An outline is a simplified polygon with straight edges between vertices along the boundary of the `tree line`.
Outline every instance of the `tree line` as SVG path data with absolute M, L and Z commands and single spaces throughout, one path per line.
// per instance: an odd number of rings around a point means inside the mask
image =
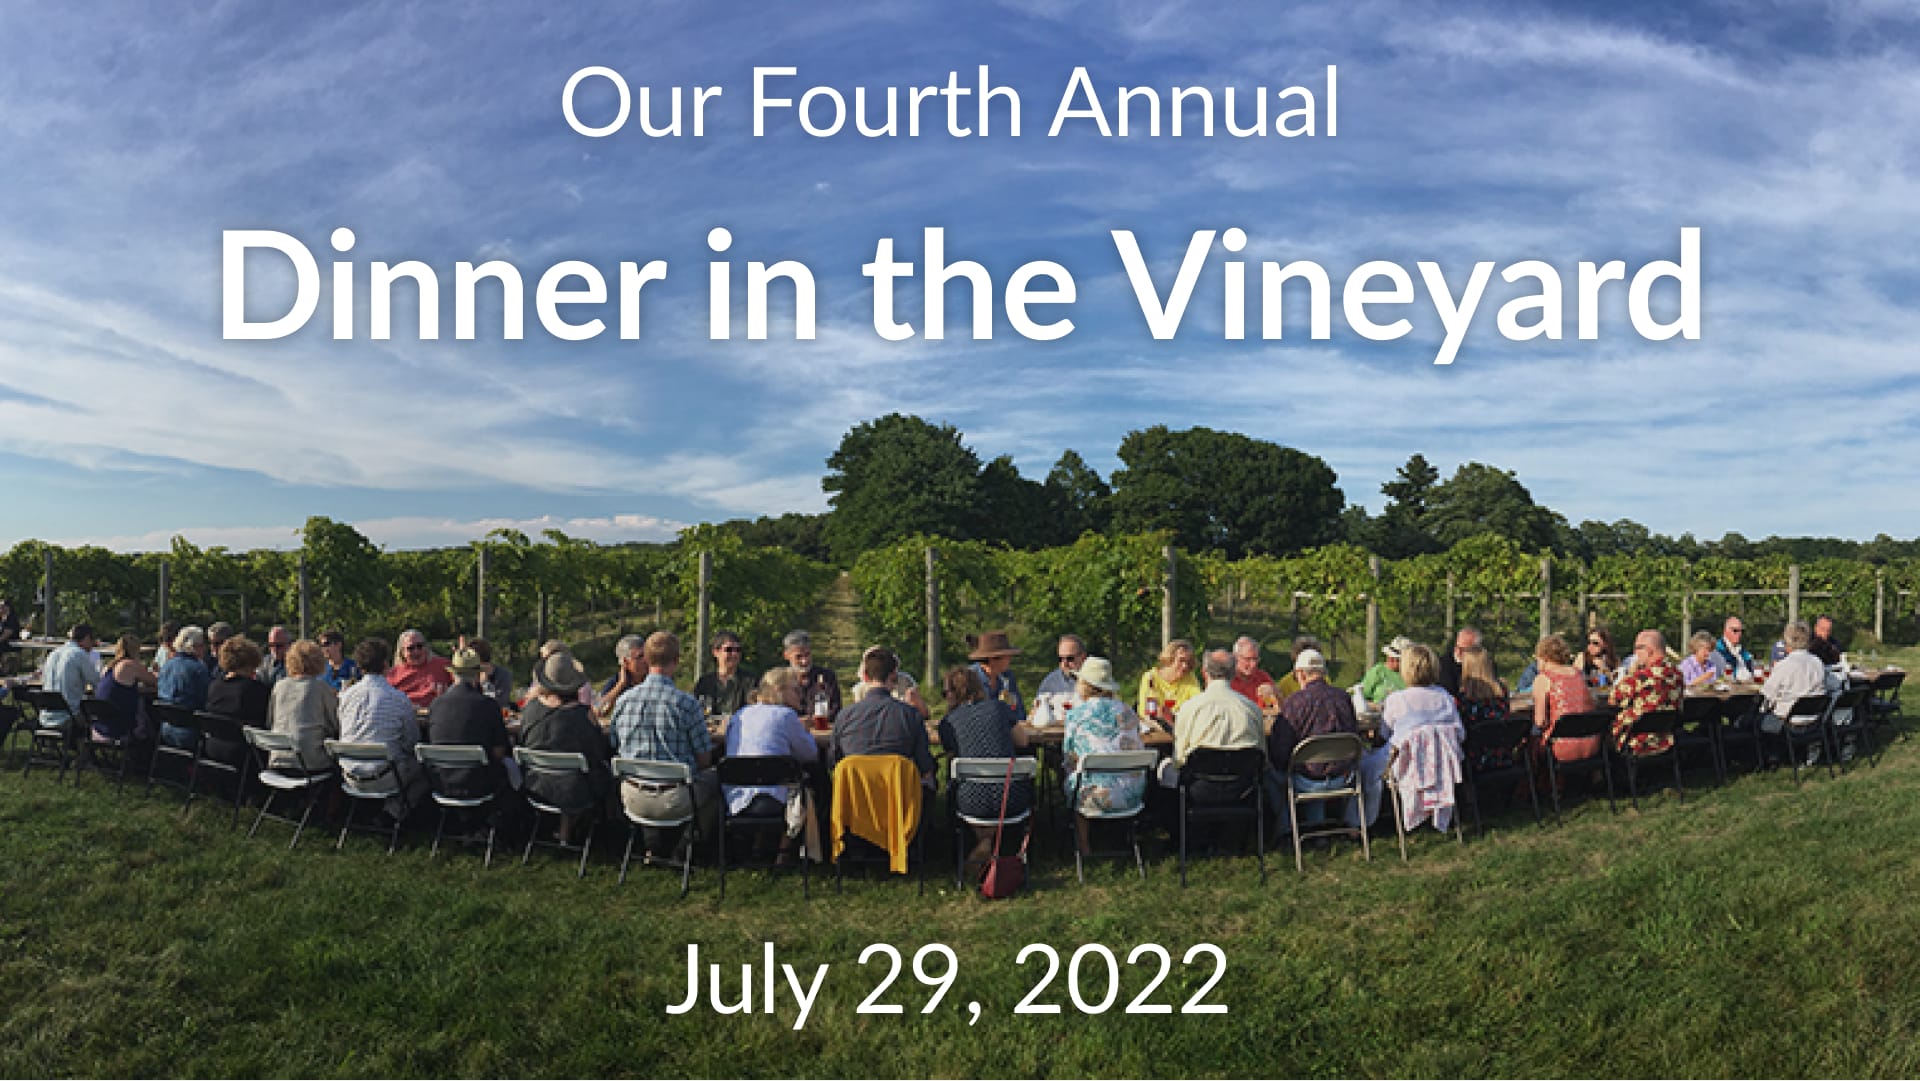
M 715 527 L 753 546 L 781 547 L 816 560 L 850 568 L 862 554 L 919 534 L 1032 551 L 1069 545 L 1085 532 L 1168 533 L 1183 550 L 1216 552 L 1228 558 L 1292 555 L 1329 544 L 1347 544 L 1393 560 L 1438 554 L 1474 536 L 1493 534 L 1513 539 L 1525 550 L 1589 561 L 1611 556 L 1793 560 L 1848 559 L 1880 564 L 1920 556 L 1920 539 L 1897 540 L 1883 533 L 1868 542 L 1829 537 L 1749 538 L 1731 531 L 1714 540 L 1659 534 L 1630 519 L 1574 521 L 1537 501 L 1513 471 L 1469 461 L 1445 478 L 1423 455 L 1415 453 L 1379 488 L 1388 501 L 1378 515 L 1345 498 L 1332 467 L 1315 455 L 1243 434 L 1200 427 L 1177 430 L 1161 425 L 1127 433 L 1115 451 L 1121 466 L 1104 478 L 1074 449 L 1066 449 L 1041 481 L 1023 476 L 1008 455 L 983 462 L 956 427 L 894 412 L 850 429 L 828 460 L 821 485 L 830 496 L 830 511 L 724 522 Z

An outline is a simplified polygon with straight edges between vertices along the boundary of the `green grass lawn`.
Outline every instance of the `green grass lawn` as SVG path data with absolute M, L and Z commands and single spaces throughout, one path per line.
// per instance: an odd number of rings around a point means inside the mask
M 1465 848 L 1427 833 L 1405 867 L 1385 841 L 1369 866 L 1350 845 L 1310 856 L 1305 878 L 1277 855 L 1263 885 L 1250 857 L 1200 863 L 1186 891 L 1154 847 L 1145 883 L 1105 863 L 1080 887 L 1050 847 L 1038 857 L 1032 888 L 1012 902 L 987 903 L 935 876 L 923 898 L 909 881 L 852 881 L 841 897 L 819 879 L 808 903 L 797 878 L 739 874 L 722 902 L 703 868 L 687 900 L 660 870 L 616 885 L 611 844 L 579 882 L 563 860 L 500 860 L 488 871 L 468 852 L 430 860 L 417 840 L 390 858 L 374 840 L 312 833 L 290 854 L 287 827 L 268 823 L 251 842 L 211 803 L 183 822 L 175 798 L 7 772 L 0 781 L 0 1073 L 11 1075 L 1131 1075 L 1897 1075 L 1919 1070 L 1920 971 L 1920 744 L 1896 743 L 1880 765 L 1795 785 L 1781 772 L 1643 801 L 1640 812 L 1583 804 L 1558 827 L 1509 816 Z M 784 990 L 773 1015 L 666 1014 L 685 995 L 687 943 L 727 968 L 729 993 L 768 940 L 796 968 L 831 965 L 803 1031 Z M 1153 968 L 1124 964 L 1132 945 L 1158 942 L 1175 962 L 1153 1000 L 1179 1008 L 1211 974 L 1211 962 L 1178 963 L 1197 942 L 1218 943 L 1229 964 L 1209 997 L 1226 1015 L 1124 1015 Z M 1066 961 L 1085 943 L 1107 944 L 1121 958 L 1119 1001 L 1103 1016 L 1080 1015 L 1066 993 Z M 855 963 L 868 943 L 892 943 L 909 961 L 885 1000 L 907 1006 L 902 1016 L 855 1013 L 886 967 Z M 939 1009 L 918 1013 L 930 992 L 911 973 L 913 951 L 930 942 L 953 948 L 960 974 Z M 1063 1006 L 1060 1016 L 1013 1014 L 1041 969 L 1014 959 L 1029 942 L 1057 948 L 1063 969 L 1039 1000 Z M 1083 997 L 1102 998 L 1106 971 L 1091 954 L 1081 965 Z

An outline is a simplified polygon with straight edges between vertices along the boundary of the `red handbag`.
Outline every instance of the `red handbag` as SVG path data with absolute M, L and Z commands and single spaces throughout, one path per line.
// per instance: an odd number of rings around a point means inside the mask
M 988 861 L 981 880 L 980 891 L 983 897 L 990 900 L 1012 898 L 1024 886 L 1026 879 L 1025 855 L 1032 830 L 1027 831 L 1018 854 L 1013 856 L 998 856 L 1005 822 L 1005 816 L 1013 772 L 1014 760 L 1009 758 L 1007 775 L 1003 788 L 1003 795 L 993 846 L 994 857 Z

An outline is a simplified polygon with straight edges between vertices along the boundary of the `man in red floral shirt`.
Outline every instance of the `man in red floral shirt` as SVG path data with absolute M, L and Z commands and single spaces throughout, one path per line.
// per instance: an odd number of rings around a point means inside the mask
M 1673 737 L 1668 733 L 1635 735 L 1629 744 L 1624 738 L 1628 729 L 1644 715 L 1661 710 L 1679 710 L 1684 694 L 1684 681 L 1679 669 L 1669 663 L 1663 634 L 1656 630 L 1642 630 L 1636 638 L 1634 649 L 1635 665 L 1631 673 L 1614 685 L 1609 694 L 1609 703 L 1619 711 L 1611 729 L 1616 745 L 1620 750 L 1639 755 L 1660 754 L 1672 749 Z

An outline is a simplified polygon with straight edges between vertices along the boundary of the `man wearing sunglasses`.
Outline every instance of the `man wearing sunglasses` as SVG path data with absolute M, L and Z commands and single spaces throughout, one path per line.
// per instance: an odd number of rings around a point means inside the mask
M 1726 671 L 1742 679 L 1750 677 L 1755 668 L 1752 656 L 1744 646 L 1744 623 L 1740 617 L 1728 617 L 1723 624 L 1723 633 L 1715 647 L 1715 654 Z
M 423 632 L 416 629 L 410 629 L 402 633 L 396 663 L 386 674 L 387 682 L 404 694 L 419 710 L 430 707 L 434 699 L 452 684 L 453 680 L 448 660 L 434 655 Z
M 746 705 L 757 681 L 756 676 L 742 668 L 743 646 L 738 634 L 722 629 L 711 638 L 710 646 L 715 665 L 713 671 L 704 673 L 695 684 L 692 692 L 707 715 L 730 716 Z
M 1039 694 L 1072 694 L 1076 691 L 1080 666 L 1088 656 L 1088 651 L 1083 639 L 1074 634 L 1066 634 L 1059 639 L 1056 652 L 1058 666 L 1044 677 L 1039 686 Z

